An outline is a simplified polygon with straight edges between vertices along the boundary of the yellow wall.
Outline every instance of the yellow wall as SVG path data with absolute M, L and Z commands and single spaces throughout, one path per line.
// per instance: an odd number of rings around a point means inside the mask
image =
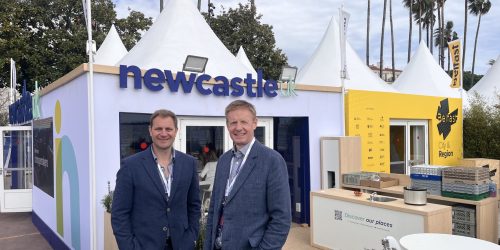
M 361 136 L 362 144 L 362 171 L 390 172 L 390 140 L 389 136 L 391 119 L 411 120 L 424 120 L 428 121 L 429 146 L 429 164 L 436 165 L 456 165 L 463 155 L 462 124 L 462 104 L 461 99 L 453 98 L 437 97 L 367 91 L 349 90 L 346 96 L 346 134 L 350 136 Z M 443 134 L 439 135 L 438 125 L 440 122 L 437 117 L 437 113 L 438 109 L 441 105 L 441 101 L 448 99 L 449 109 L 449 114 L 458 108 L 458 113 L 455 123 L 451 125 L 451 131 L 445 140 Z

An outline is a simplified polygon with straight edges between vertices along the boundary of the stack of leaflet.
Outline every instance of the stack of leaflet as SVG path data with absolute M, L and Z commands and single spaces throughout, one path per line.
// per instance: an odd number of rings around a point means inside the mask
M 354 185 L 359 186 L 360 184 L 360 180 L 367 179 L 368 179 L 372 176 L 377 174 L 378 173 L 370 172 L 353 172 L 355 173 L 351 173 L 343 174 L 343 184 L 348 185 Z
M 450 167 L 443 170 L 443 176 L 442 195 L 448 197 L 465 199 L 472 200 L 480 200 L 489 196 L 489 171 L 487 168 L 471 167 Z
M 460 205 L 452 206 L 452 235 L 458 235 L 472 237 L 476 237 L 476 212 L 474 207 L 468 207 Z
M 441 195 L 442 175 L 442 170 L 447 167 L 442 166 L 424 165 L 417 165 L 410 168 L 410 176 L 413 189 L 414 188 L 426 188 L 428 194 L 435 195 Z

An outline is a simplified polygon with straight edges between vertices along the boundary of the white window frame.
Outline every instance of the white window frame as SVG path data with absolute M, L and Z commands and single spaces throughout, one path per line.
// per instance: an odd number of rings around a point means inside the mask
M 390 126 L 405 126 L 405 171 L 408 176 L 410 172 L 411 163 L 410 158 L 410 149 L 411 145 L 410 136 L 410 126 L 424 126 L 424 141 L 425 147 L 424 152 L 425 164 L 429 164 L 429 141 L 428 120 L 396 120 L 390 119 Z
M 185 131 L 187 126 L 220 126 L 224 127 L 224 151 L 231 149 L 233 145 L 233 142 L 230 137 L 229 133 L 227 129 L 225 117 L 178 117 L 178 127 L 179 129 L 174 145 L 175 148 L 182 152 L 186 152 L 186 135 Z M 265 142 L 264 144 L 268 147 L 273 148 L 273 119 L 266 117 L 258 117 L 257 127 L 265 127 L 265 132 L 264 136 Z

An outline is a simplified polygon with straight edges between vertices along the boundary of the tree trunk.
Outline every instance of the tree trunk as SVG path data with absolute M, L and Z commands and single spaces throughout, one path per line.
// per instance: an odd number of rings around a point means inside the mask
M 442 64 L 442 68 L 444 68 L 444 62 L 445 54 L 444 56 L 445 50 L 444 32 L 445 31 L 444 14 L 444 0 L 441 0 L 441 28 L 442 26 L 441 35 L 441 55 L 442 55 L 441 60 Z
M 381 37 L 380 52 L 380 60 L 379 75 L 382 79 L 383 63 L 383 56 L 384 38 L 385 23 L 386 13 L 386 8 L 387 0 L 384 0 L 383 14 L 382 29 Z
M 199 11 L 201 11 L 201 0 L 198 0 L 198 2 L 197 6 Z
M 369 38 L 370 28 L 370 0 L 368 0 L 367 3 L 367 26 L 366 43 L 366 65 L 369 66 L 369 42 L 370 36 Z
M 464 69 L 466 54 L 466 44 L 467 26 L 467 19 L 468 15 L 467 8 L 467 0 L 464 0 L 465 5 L 464 14 L 465 12 L 464 21 L 464 26 L 463 43 L 463 48 L 462 65 L 462 74 L 464 73 Z
M 411 61 L 410 60 L 411 54 L 412 34 L 412 16 L 413 0 L 410 1 L 409 19 L 409 32 L 408 45 L 408 49 L 407 62 Z
M 426 39 L 427 45 L 429 48 L 432 55 L 432 46 L 430 46 L 429 37 L 429 24 L 426 28 Z
M 162 0 L 160 0 L 160 14 L 163 10 L 164 4 L 164 1 Z
M 441 11 L 439 3 L 440 5 L 440 0 L 438 0 L 437 3 L 438 22 L 438 31 L 437 35 L 438 35 L 439 42 L 437 42 L 438 48 L 438 63 L 443 69 L 443 65 L 441 63 L 442 52 L 441 47 L 442 47 L 441 38 L 443 35 L 443 29 L 441 25 Z
M 431 20 L 430 27 L 428 27 L 428 35 L 429 39 L 430 49 L 431 54 L 433 54 L 434 41 L 433 37 L 433 33 L 435 21 Z
M 473 54 L 473 58 L 471 74 L 471 78 L 470 87 L 473 87 L 474 85 L 474 72 L 475 62 L 476 52 L 478 36 L 480 25 L 482 15 L 483 14 L 479 13 L 479 16 L 477 28 L 475 37 L 475 41 Z
M 419 43 L 421 42 L 422 38 L 422 1 L 419 1 Z
M 394 36 L 393 27 L 392 10 L 392 0 L 389 0 L 390 21 L 391 37 L 392 59 L 392 77 L 391 81 L 394 82 L 395 80 L 395 66 L 394 49 Z

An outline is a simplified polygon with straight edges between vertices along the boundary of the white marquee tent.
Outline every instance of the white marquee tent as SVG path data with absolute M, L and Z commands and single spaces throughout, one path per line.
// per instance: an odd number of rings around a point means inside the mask
M 236 57 L 247 69 L 247 72 L 251 73 L 256 76 L 256 72 L 246 54 L 245 51 L 242 46 L 240 46 L 237 54 Z
M 222 75 L 228 77 L 244 77 L 248 71 L 224 45 L 217 37 L 192 2 L 184 0 L 170 0 L 148 31 L 144 34 L 142 38 L 118 64 L 125 65 L 135 65 L 143 69 L 158 68 L 163 70 L 182 71 L 183 65 L 185 58 L 189 55 L 199 56 L 208 58 L 208 62 L 206 66 L 205 73 L 213 76 Z
M 498 100 L 496 95 L 500 93 L 500 56 L 498 56 L 495 63 L 491 67 L 488 71 L 467 93 L 472 96 L 476 93 L 478 94 L 490 105 L 500 104 Z
M 339 27 L 338 22 L 332 17 L 328 27 L 322 39 L 313 55 L 305 65 L 298 73 L 296 81 L 298 84 L 313 85 L 341 87 L 340 69 L 341 70 Z M 387 84 L 381 79 L 364 64 L 350 45 L 346 41 L 346 60 L 348 75 L 349 79 L 345 80 L 345 89 L 365 90 L 385 92 L 398 92 L 393 87 Z
M 94 59 L 96 64 L 107 65 L 114 65 L 122 59 L 128 52 L 122 41 L 119 36 L 113 23 L 106 37 L 101 45 L 97 51 L 97 53 Z
M 460 88 L 451 88 L 450 85 L 452 80 L 450 76 L 440 67 L 431 54 L 423 40 L 414 55 L 412 57 L 409 63 L 404 69 L 401 74 L 394 83 L 394 87 L 402 93 L 430 96 L 435 96 L 455 98 L 461 98 L 460 92 Z

